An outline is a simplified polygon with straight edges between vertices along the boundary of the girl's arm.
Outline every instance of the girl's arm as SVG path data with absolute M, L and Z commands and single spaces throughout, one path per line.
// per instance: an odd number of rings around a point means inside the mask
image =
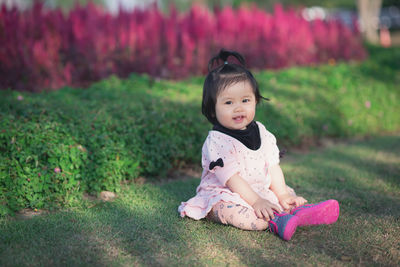
M 271 178 L 271 181 L 270 190 L 274 192 L 277 196 L 281 205 L 285 211 L 286 211 L 290 210 L 291 206 L 297 207 L 303 205 L 308 201 L 302 197 L 298 196 L 294 196 L 290 195 L 287 189 L 283 173 L 281 168 L 278 164 L 270 167 L 269 170 Z
M 265 218 L 267 221 L 274 218 L 274 211 L 281 212 L 280 207 L 274 204 L 267 200 L 260 197 L 240 175 L 236 174 L 230 178 L 226 183 L 226 184 L 231 191 L 237 193 L 248 203 L 253 207 L 258 218 Z

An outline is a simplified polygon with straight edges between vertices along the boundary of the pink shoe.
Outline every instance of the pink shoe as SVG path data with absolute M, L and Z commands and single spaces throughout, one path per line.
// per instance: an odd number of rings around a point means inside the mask
M 291 239 L 291 238 L 295 232 L 298 225 L 298 217 L 290 214 L 284 213 L 274 213 L 275 217 L 275 218 L 269 221 L 269 230 L 277 235 L 283 239 L 287 241 Z
M 339 203 L 335 200 L 331 199 L 315 204 L 306 204 L 302 206 L 296 208 L 291 211 L 290 214 L 294 215 L 299 218 L 298 222 L 298 226 L 316 225 L 323 224 L 331 224 L 337 221 L 339 214 Z

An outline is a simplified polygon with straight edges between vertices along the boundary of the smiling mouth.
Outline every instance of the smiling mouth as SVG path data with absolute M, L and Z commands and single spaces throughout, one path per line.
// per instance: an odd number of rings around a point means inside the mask
M 244 115 L 240 115 L 240 116 L 233 117 L 233 120 L 237 123 L 239 123 L 243 121 L 245 117 Z

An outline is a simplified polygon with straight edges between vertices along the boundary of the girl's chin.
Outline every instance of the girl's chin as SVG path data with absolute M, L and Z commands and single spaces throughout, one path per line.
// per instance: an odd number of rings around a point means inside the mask
M 239 123 L 241 124 L 237 124 L 231 125 L 230 127 L 226 127 L 232 130 L 245 130 L 247 125 L 244 123 Z

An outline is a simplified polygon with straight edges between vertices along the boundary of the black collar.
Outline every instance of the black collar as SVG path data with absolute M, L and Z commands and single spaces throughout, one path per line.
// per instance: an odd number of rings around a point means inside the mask
M 244 130 L 233 130 L 226 128 L 220 124 L 218 123 L 214 125 L 213 130 L 221 132 L 230 136 L 236 139 L 246 146 L 248 148 L 252 150 L 257 150 L 259 149 L 261 145 L 261 141 L 259 128 L 256 122 L 252 121 Z

